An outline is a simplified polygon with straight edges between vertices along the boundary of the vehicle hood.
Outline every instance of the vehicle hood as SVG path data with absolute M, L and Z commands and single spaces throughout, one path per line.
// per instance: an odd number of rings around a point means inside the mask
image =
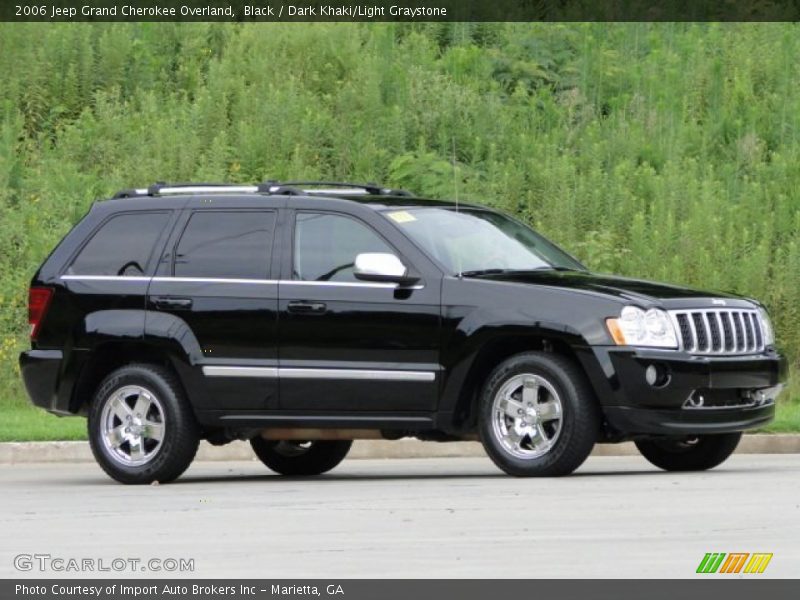
M 704 291 L 680 286 L 610 275 L 575 271 L 554 271 L 545 270 L 527 272 L 500 274 L 482 277 L 481 279 L 507 283 L 554 287 L 615 297 L 622 300 L 648 305 L 657 305 L 677 308 L 687 306 L 719 306 L 722 300 L 731 305 L 751 304 L 746 299 L 727 293 L 712 291 Z

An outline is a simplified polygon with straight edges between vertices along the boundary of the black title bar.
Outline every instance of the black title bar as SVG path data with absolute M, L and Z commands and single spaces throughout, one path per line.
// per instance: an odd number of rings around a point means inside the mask
M 0 21 L 21 22 L 191 21 L 249 22 L 324 21 L 338 22 L 437 21 L 517 21 L 601 21 L 800 21 L 800 0 L 454 0 L 326 1 L 238 0 L 197 2 L 174 0 L 3 0 L 0 6 Z

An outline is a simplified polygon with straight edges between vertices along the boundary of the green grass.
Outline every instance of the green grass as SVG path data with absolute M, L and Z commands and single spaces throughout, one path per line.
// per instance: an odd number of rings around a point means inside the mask
M 774 421 L 760 431 L 770 433 L 795 433 L 800 432 L 800 399 L 796 398 L 790 399 L 780 399 L 778 402 L 776 417 Z
M 0 442 L 29 441 L 43 441 L 82 440 L 86 439 L 86 420 L 81 417 L 67 417 L 61 418 L 47 413 L 43 410 L 30 406 L 13 405 L 15 406 L 4 406 L 0 412 Z
M 117 190 L 162 181 L 255 181 L 297 179 L 376 181 L 435 197 L 461 197 L 511 212 L 575 254 L 594 270 L 743 294 L 766 303 L 793 373 L 800 373 L 800 91 L 800 23 L 343 23 L 241 24 L 217 23 L 4 23 L 0 25 L 0 341 L 0 414 L 26 415 L 15 355 L 27 344 L 27 283 L 46 255 L 97 198 L 107 198 Z M 18 418 L 20 425 L 0 424 L 6 438 L 20 431 L 48 435 L 72 422 Z M 799 430 L 797 400 L 782 403 L 773 431 Z M 800 399 L 800 389 L 785 395 Z

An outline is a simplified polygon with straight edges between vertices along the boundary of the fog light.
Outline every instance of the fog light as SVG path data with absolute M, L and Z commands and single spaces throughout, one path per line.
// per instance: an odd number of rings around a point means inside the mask
M 696 408 L 703 408 L 705 400 L 703 395 L 695 391 L 689 397 L 685 403 L 683 407 Z
M 669 375 L 667 371 L 663 366 L 656 364 L 651 364 L 646 369 L 645 374 L 645 378 L 648 384 L 653 387 L 664 387 L 669 381 Z

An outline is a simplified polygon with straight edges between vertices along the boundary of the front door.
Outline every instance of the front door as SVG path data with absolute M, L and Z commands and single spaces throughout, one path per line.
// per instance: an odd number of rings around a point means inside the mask
M 285 410 L 321 413 L 334 411 L 383 412 L 427 412 L 435 410 L 439 378 L 439 286 L 437 281 L 420 281 L 418 285 L 403 288 L 391 283 L 367 283 L 354 278 L 354 263 L 357 254 L 368 252 L 391 252 L 403 258 L 389 242 L 365 221 L 348 214 L 315 210 L 290 211 L 291 234 L 285 244 L 291 249 L 285 260 L 279 294 L 280 388 L 281 407 Z

